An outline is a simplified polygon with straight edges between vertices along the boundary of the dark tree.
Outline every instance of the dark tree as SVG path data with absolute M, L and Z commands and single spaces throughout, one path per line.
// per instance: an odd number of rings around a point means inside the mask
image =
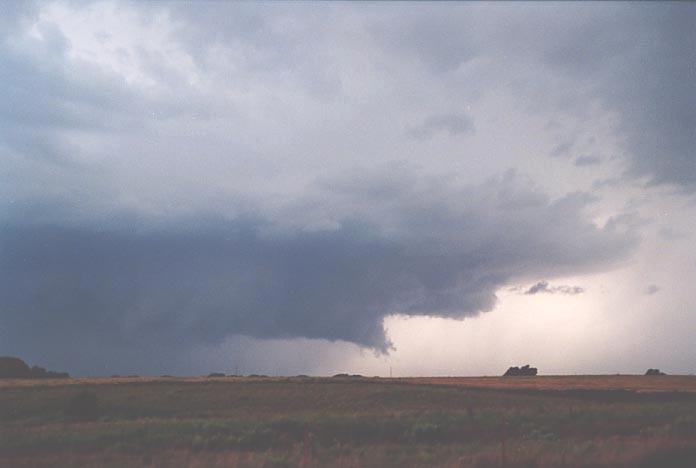
M 21 359 L 14 357 L 5 356 L 0 358 L 0 378 L 27 378 L 31 377 L 31 370 L 27 364 Z

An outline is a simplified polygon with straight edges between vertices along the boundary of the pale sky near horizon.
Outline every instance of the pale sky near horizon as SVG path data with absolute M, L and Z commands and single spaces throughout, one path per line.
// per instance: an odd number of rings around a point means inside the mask
M 7 1 L 0 8 L 0 355 L 16 355 L 34 364 L 79 375 L 239 372 L 281 375 L 351 373 L 393 375 L 499 375 L 509 366 L 530 363 L 546 374 L 641 373 L 654 366 L 670 373 L 696 373 L 696 3 L 403 3 Z

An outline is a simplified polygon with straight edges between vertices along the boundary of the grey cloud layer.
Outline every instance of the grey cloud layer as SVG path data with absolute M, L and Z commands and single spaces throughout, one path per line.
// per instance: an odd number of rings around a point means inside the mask
M 558 115 L 583 116 L 595 102 L 617 115 L 615 124 L 617 131 L 625 141 L 626 175 L 646 178 L 650 184 L 670 184 L 691 194 L 696 190 L 696 78 L 694 68 L 696 61 L 696 3 L 669 3 L 641 4 L 631 3 L 600 5 L 544 4 L 534 5 L 491 5 L 423 6 L 406 9 L 401 21 L 373 28 L 381 40 L 388 44 L 399 44 L 397 52 L 416 57 L 437 76 L 462 77 L 450 83 L 461 97 L 467 88 L 485 92 L 500 86 L 514 87 L 529 100 L 528 106 L 535 108 L 546 107 Z M 478 61 L 489 66 L 484 79 L 478 81 L 467 69 L 479 67 Z M 556 156 L 569 153 L 573 142 L 563 141 L 550 152 Z M 578 159 L 579 165 L 591 162 L 586 159 Z

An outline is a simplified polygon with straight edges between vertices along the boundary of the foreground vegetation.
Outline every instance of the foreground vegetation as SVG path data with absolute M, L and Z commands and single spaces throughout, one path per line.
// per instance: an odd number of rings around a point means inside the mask
M 696 377 L 538 377 L 531 379 L 457 379 L 265 378 L 249 379 L 228 377 L 205 379 L 106 379 L 59 381 L 9 381 L 0 385 L 0 466 L 346 466 L 593 466 L 602 467 L 633 466 L 696 466 Z

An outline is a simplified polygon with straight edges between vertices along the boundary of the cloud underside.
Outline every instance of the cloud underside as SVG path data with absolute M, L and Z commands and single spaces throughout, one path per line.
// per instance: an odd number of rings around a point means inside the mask
M 79 224 L 74 226 L 24 224 L 18 220 L 0 232 L 0 307 L 3 311 L 2 342 L 11 349 L 61 350 L 79 341 L 85 348 L 85 359 L 92 359 L 107 349 L 155 350 L 179 347 L 182 353 L 194 346 L 216 344 L 233 335 L 273 338 L 302 337 L 349 341 L 385 353 L 391 345 L 382 325 L 385 315 L 399 314 L 462 318 L 490 310 L 496 303 L 495 290 L 514 280 L 602 270 L 623 259 L 635 241 L 613 230 L 594 226 L 582 214 L 588 198 L 574 195 L 551 201 L 521 184 L 516 176 L 510 174 L 478 186 L 457 190 L 443 181 L 414 187 L 405 180 L 368 209 L 345 213 L 334 222 L 310 229 L 247 216 L 234 220 L 172 220 L 163 229 L 126 221 L 110 225 Z M 364 192 L 346 194 L 343 189 L 324 193 L 321 199 L 360 199 Z M 176 359 L 177 351 L 168 351 L 168 359 Z

